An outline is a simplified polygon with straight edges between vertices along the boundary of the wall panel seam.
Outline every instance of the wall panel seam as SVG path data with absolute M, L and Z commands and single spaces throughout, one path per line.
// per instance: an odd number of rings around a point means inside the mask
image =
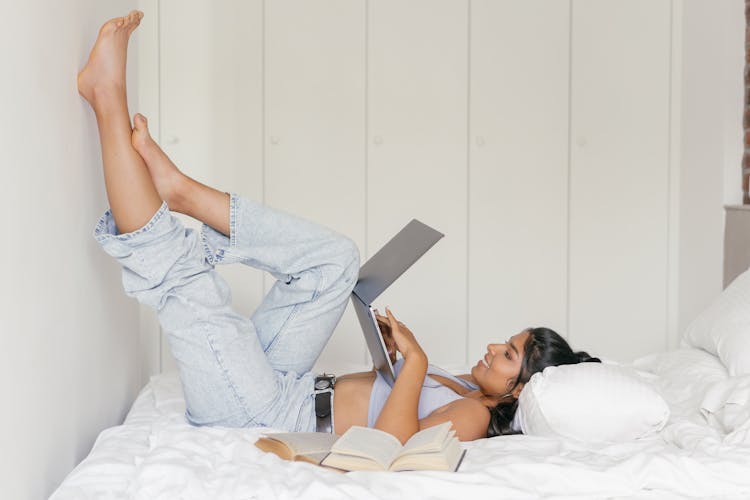
M 470 291 L 471 268 L 470 255 L 471 246 L 470 241 L 471 211 L 471 135 L 472 131 L 471 126 L 471 73 L 472 69 L 471 62 L 471 54 L 472 46 L 471 42 L 472 32 L 472 0 L 467 0 L 467 51 L 466 80 L 467 84 L 466 91 L 466 101 L 467 105 L 466 118 L 466 268 L 465 275 L 466 297 L 465 326 L 465 343 L 464 364 L 468 366 L 469 362 L 469 351 L 471 330 L 470 329 L 471 296 Z
M 365 261 L 369 256 L 369 185 L 368 181 L 369 171 L 369 86 L 369 38 L 370 34 L 369 19 L 369 0 L 364 0 L 364 105 L 364 186 L 364 247 Z M 368 350 L 363 348 L 362 353 L 363 361 L 365 365 L 368 363 Z
M 681 73 L 682 69 L 680 51 L 682 47 L 681 24 L 682 6 L 682 1 L 671 0 L 670 6 L 669 99 L 669 117 L 668 178 L 667 194 L 668 202 L 667 235 L 667 294 L 665 334 L 667 350 L 670 346 L 677 347 L 679 339 L 679 297 L 680 293 L 679 278 L 680 244 L 679 240 L 680 226 L 680 173 L 681 111 L 680 104 L 682 95 L 680 86 L 682 81 Z
M 267 125 L 266 86 L 267 74 L 266 55 L 267 25 L 266 6 L 266 0 L 261 0 L 261 67 L 261 167 L 261 204 L 266 205 L 266 184 L 267 150 L 266 145 L 267 139 Z M 261 296 L 264 296 L 266 292 L 266 273 L 261 273 Z
M 668 143 L 667 152 L 667 180 L 666 213 L 666 227 L 667 231 L 666 244 L 666 256 L 665 262 L 666 266 L 665 285 L 665 313 L 664 336 L 664 345 L 665 351 L 669 349 L 670 325 L 670 317 L 671 313 L 670 306 L 670 280 L 671 276 L 670 269 L 671 239 L 671 206 L 672 200 L 671 179 L 672 149 Z M 671 144 L 672 134 L 672 95 L 673 75 L 672 70 L 673 48 L 673 33 L 674 19 L 673 0 L 669 1 L 669 11 L 670 15 L 669 24 L 669 51 L 668 58 L 669 62 L 668 91 L 667 136 Z
M 568 35 L 568 85 L 567 156 L 566 191 L 566 201 L 565 260 L 565 336 L 570 343 L 572 335 L 571 328 L 571 233 L 572 219 L 571 204 L 572 182 L 572 138 L 573 108 L 572 104 L 573 96 L 573 16 L 574 0 L 569 0 Z
M 161 9 L 161 0 L 156 0 L 156 9 L 157 17 L 156 21 L 157 29 L 157 104 L 158 121 L 157 132 L 157 141 L 161 145 L 163 134 L 163 121 L 162 86 L 162 60 L 161 56 L 162 48 L 162 35 L 161 24 L 162 20 Z M 164 333 L 160 323 L 159 326 L 158 359 L 159 359 L 158 368 L 161 374 L 164 370 L 164 358 L 163 345 L 165 341 Z

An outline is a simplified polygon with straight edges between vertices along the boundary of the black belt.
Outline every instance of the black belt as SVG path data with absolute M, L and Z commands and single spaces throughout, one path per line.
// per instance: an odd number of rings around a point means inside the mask
M 324 374 L 315 377 L 315 402 L 316 424 L 316 432 L 333 433 L 333 423 L 332 406 L 333 394 L 336 378 L 334 375 Z

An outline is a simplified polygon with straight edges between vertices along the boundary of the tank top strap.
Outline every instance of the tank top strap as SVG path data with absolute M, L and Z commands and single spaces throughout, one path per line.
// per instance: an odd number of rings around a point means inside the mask
M 478 390 L 479 386 L 469 381 L 462 378 L 456 376 L 437 366 L 429 364 L 427 371 L 427 375 L 436 375 L 444 377 L 457 383 L 470 390 Z

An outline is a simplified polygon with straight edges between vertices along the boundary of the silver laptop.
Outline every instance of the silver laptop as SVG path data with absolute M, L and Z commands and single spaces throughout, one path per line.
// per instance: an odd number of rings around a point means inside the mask
M 360 268 L 359 277 L 352 294 L 352 302 L 360 324 L 375 367 L 392 387 L 395 380 L 395 374 L 371 304 L 380 295 L 437 242 L 445 235 L 414 218 Z

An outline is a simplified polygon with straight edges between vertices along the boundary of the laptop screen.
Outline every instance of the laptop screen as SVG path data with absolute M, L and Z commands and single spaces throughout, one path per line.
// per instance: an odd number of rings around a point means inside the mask
M 385 379 L 387 383 L 392 387 L 395 382 L 395 374 L 384 342 L 373 311 L 369 305 L 365 305 L 356 295 L 352 294 L 352 303 L 363 331 L 364 336 L 375 367 Z
M 376 369 L 380 372 L 391 387 L 395 381 L 395 374 L 383 339 L 371 306 L 373 301 L 394 282 L 438 241 L 445 235 L 416 219 L 413 219 L 390 240 L 360 268 L 359 278 L 352 294 L 352 302 L 355 310 Z
M 445 235 L 416 219 L 413 219 L 364 264 L 360 268 L 358 281 L 353 291 L 366 305 L 371 305 L 378 296 L 384 291 L 436 243 Z

